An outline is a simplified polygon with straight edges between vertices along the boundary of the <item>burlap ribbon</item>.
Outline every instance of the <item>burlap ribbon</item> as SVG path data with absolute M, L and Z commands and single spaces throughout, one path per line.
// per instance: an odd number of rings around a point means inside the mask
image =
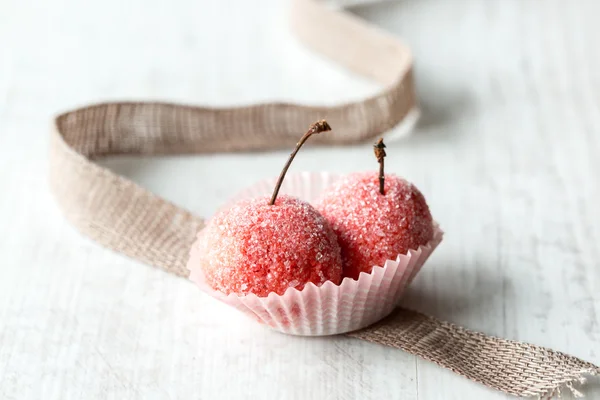
M 107 247 L 180 276 L 187 276 L 186 263 L 190 246 L 197 232 L 203 225 L 202 219 L 153 194 L 129 180 L 95 163 L 98 158 L 120 154 L 145 155 L 222 152 L 290 148 L 295 144 L 300 130 L 319 118 L 326 117 L 336 130 L 329 135 L 321 135 L 313 141 L 322 144 L 354 143 L 377 137 L 402 121 L 416 107 L 412 75 L 412 61 L 409 49 L 398 40 L 341 11 L 326 8 L 314 0 L 295 0 L 293 4 L 292 25 L 297 36 L 307 45 L 356 72 L 374 79 L 384 86 L 383 92 L 365 100 L 332 107 L 313 107 L 276 103 L 226 109 L 203 108 L 159 103 L 115 103 L 101 104 L 65 113 L 56 118 L 52 134 L 50 158 L 51 186 L 59 205 L 70 222 L 82 232 Z M 491 337 L 464 329 L 406 309 L 400 309 L 396 314 L 374 326 L 348 335 L 353 337 L 402 349 L 490 387 L 517 396 L 552 396 L 565 386 L 577 393 L 572 384 L 582 381 L 584 375 L 600 372 L 597 366 L 568 355 L 537 346 Z

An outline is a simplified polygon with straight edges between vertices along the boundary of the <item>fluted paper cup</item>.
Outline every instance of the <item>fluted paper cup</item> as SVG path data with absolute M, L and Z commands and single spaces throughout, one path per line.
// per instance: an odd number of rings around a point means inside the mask
M 397 305 L 406 289 L 430 255 L 441 241 L 443 233 L 436 223 L 433 239 L 426 245 L 397 256 L 396 260 L 387 260 L 383 266 L 374 266 L 371 273 L 360 273 L 358 280 L 344 278 L 339 286 L 329 280 L 320 286 L 308 282 L 301 291 L 290 287 L 282 296 L 272 292 L 266 297 L 259 297 L 253 294 L 244 295 L 226 294 L 212 289 L 206 282 L 200 265 L 199 249 L 196 243 L 192 246 L 188 267 L 191 271 L 190 278 L 206 293 L 217 299 L 238 309 L 257 321 L 283 333 L 308 336 L 318 336 L 339 334 L 359 329 L 374 323 L 390 314 Z M 322 191 L 333 183 L 339 176 L 327 173 L 306 173 L 291 174 L 285 179 L 280 192 L 295 196 L 310 202 L 316 199 Z M 275 183 L 275 179 L 260 182 L 240 192 L 232 201 L 253 197 L 269 195 Z

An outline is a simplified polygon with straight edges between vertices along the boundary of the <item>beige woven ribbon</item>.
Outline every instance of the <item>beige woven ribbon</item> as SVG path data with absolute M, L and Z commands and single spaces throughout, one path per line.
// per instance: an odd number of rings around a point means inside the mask
M 180 276 L 187 276 L 186 263 L 190 246 L 197 232 L 203 225 L 202 219 L 153 194 L 129 180 L 95 163 L 101 157 L 120 154 L 145 155 L 222 152 L 290 148 L 296 143 L 298 130 L 325 116 L 336 130 L 332 134 L 315 137 L 316 144 L 353 143 L 375 138 L 401 122 L 415 106 L 410 50 L 398 40 L 341 11 L 330 10 L 313 0 L 295 0 L 292 14 L 294 32 L 304 43 L 356 72 L 374 79 L 383 85 L 383 92 L 365 100 L 333 107 L 311 107 L 277 103 L 227 109 L 216 109 L 154 103 L 118 103 L 102 104 L 65 113 L 56 118 L 52 134 L 50 158 L 51 186 L 59 205 L 71 223 L 82 232 L 107 247 Z M 517 396 L 553 396 L 565 385 L 577 394 L 572 384 L 582 381 L 584 375 L 600 372 L 597 366 L 568 355 L 540 347 L 491 337 L 464 329 L 406 309 L 400 309 L 396 314 L 374 326 L 348 335 L 353 337 L 402 349 L 490 387 Z

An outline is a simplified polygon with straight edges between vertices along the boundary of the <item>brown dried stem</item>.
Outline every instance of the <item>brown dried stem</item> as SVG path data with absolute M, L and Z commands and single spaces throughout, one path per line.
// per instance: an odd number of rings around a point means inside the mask
M 374 153 L 380 166 L 379 171 L 379 193 L 384 194 L 385 177 L 384 172 L 384 159 L 386 156 L 385 148 L 387 148 L 383 142 L 383 138 L 380 138 L 374 146 Z
M 302 137 L 290 155 L 277 181 L 274 191 L 270 200 L 269 205 L 274 205 L 279 191 L 288 169 L 297 153 L 299 150 L 308 139 L 308 138 L 314 134 L 318 134 L 322 132 L 331 131 L 330 125 L 324 120 L 320 120 L 311 125 L 309 129 Z

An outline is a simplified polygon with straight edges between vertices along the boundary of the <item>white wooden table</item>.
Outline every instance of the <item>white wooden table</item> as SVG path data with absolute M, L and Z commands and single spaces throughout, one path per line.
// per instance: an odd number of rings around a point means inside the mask
M 270 332 L 201 294 L 192 284 L 106 250 L 76 233 L 63 219 L 47 189 L 47 130 L 52 114 L 91 102 L 115 99 L 151 99 L 213 105 L 241 104 L 274 99 L 327 104 L 372 94 L 378 89 L 301 47 L 286 29 L 285 1 L 154 1 L 0 0 L 0 398 L 5 399 L 472 399 L 500 399 L 506 397 L 406 353 L 345 338 L 297 338 Z M 598 46 L 600 2 L 593 0 L 573 2 L 524 0 L 488 1 L 409 0 L 355 9 L 359 15 L 406 39 L 415 52 L 417 80 L 423 115 L 412 137 L 390 144 L 385 166 L 415 182 L 428 198 L 433 213 L 448 235 L 412 287 L 406 305 L 486 333 L 548 346 L 600 364 L 600 50 Z M 107 165 L 194 212 L 207 216 L 237 190 L 257 180 L 277 175 L 288 151 L 283 152 L 160 159 L 113 159 Z M 307 149 L 297 157 L 293 171 L 325 169 L 338 172 L 376 168 L 369 144 L 349 148 Z M 600 398 L 598 378 L 587 387 L 588 398 Z M 190 189 L 188 182 L 205 182 Z

